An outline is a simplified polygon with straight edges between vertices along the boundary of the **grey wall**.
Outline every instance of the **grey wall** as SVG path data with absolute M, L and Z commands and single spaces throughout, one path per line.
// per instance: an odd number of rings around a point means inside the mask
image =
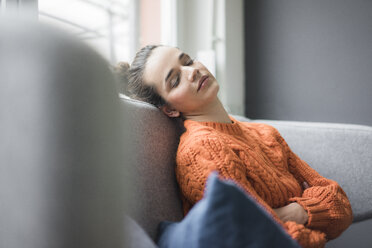
M 368 0 L 259 0 L 245 1 L 245 53 L 246 85 L 246 115 L 251 118 L 260 118 L 286 120 L 313 121 L 352 123 L 372 125 L 372 1 Z

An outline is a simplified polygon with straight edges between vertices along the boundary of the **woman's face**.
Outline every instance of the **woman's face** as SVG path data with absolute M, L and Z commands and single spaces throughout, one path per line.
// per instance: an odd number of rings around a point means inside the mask
M 148 85 L 152 85 L 168 104 L 171 109 L 182 113 L 186 116 L 200 113 L 217 99 L 217 95 L 219 88 L 217 81 L 204 65 L 197 61 L 193 61 L 188 55 L 176 48 L 170 47 L 159 47 L 154 49 L 147 61 L 144 73 L 144 81 Z M 163 109 L 165 113 L 172 117 L 176 117 L 169 114 Z

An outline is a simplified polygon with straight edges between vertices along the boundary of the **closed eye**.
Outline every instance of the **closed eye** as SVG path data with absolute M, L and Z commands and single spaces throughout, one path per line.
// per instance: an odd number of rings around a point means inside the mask
M 180 74 L 178 73 L 176 77 L 175 77 L 173 81 L 172 79 L 171 88 L 174 88 L 178 86 L 179 84 L 180 78 Z

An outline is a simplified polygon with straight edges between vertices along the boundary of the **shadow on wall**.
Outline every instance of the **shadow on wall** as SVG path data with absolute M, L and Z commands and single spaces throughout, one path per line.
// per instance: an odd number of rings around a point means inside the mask
M 245 16 L 246 115 L 250 118 L 308 121 L 335 122 L 372 125 L 372 114 L 370 108 L 372 104 L 372 2 L 360 0 L 352 1 L 343 0 L 311 1 L 255 0 L 244 2 Z

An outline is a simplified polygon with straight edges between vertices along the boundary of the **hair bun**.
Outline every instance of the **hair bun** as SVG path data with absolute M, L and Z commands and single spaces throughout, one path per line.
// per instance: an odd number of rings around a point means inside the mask
M 128 78 L 130 66 L 129 63 L 125 62 L 118 62 L 114 68 L 114 75 L 115 73 L 117 83 L 119 88 L 119 92 L 123 94 L 128 95 L 128 89 L 127 91 L 128 83 Z
M 128 74 L 130 66 L 129 63 L 121 61 L 122 62 L 118 62 L 116 66 L 114 67 L 115 73 L 119 73 Z

